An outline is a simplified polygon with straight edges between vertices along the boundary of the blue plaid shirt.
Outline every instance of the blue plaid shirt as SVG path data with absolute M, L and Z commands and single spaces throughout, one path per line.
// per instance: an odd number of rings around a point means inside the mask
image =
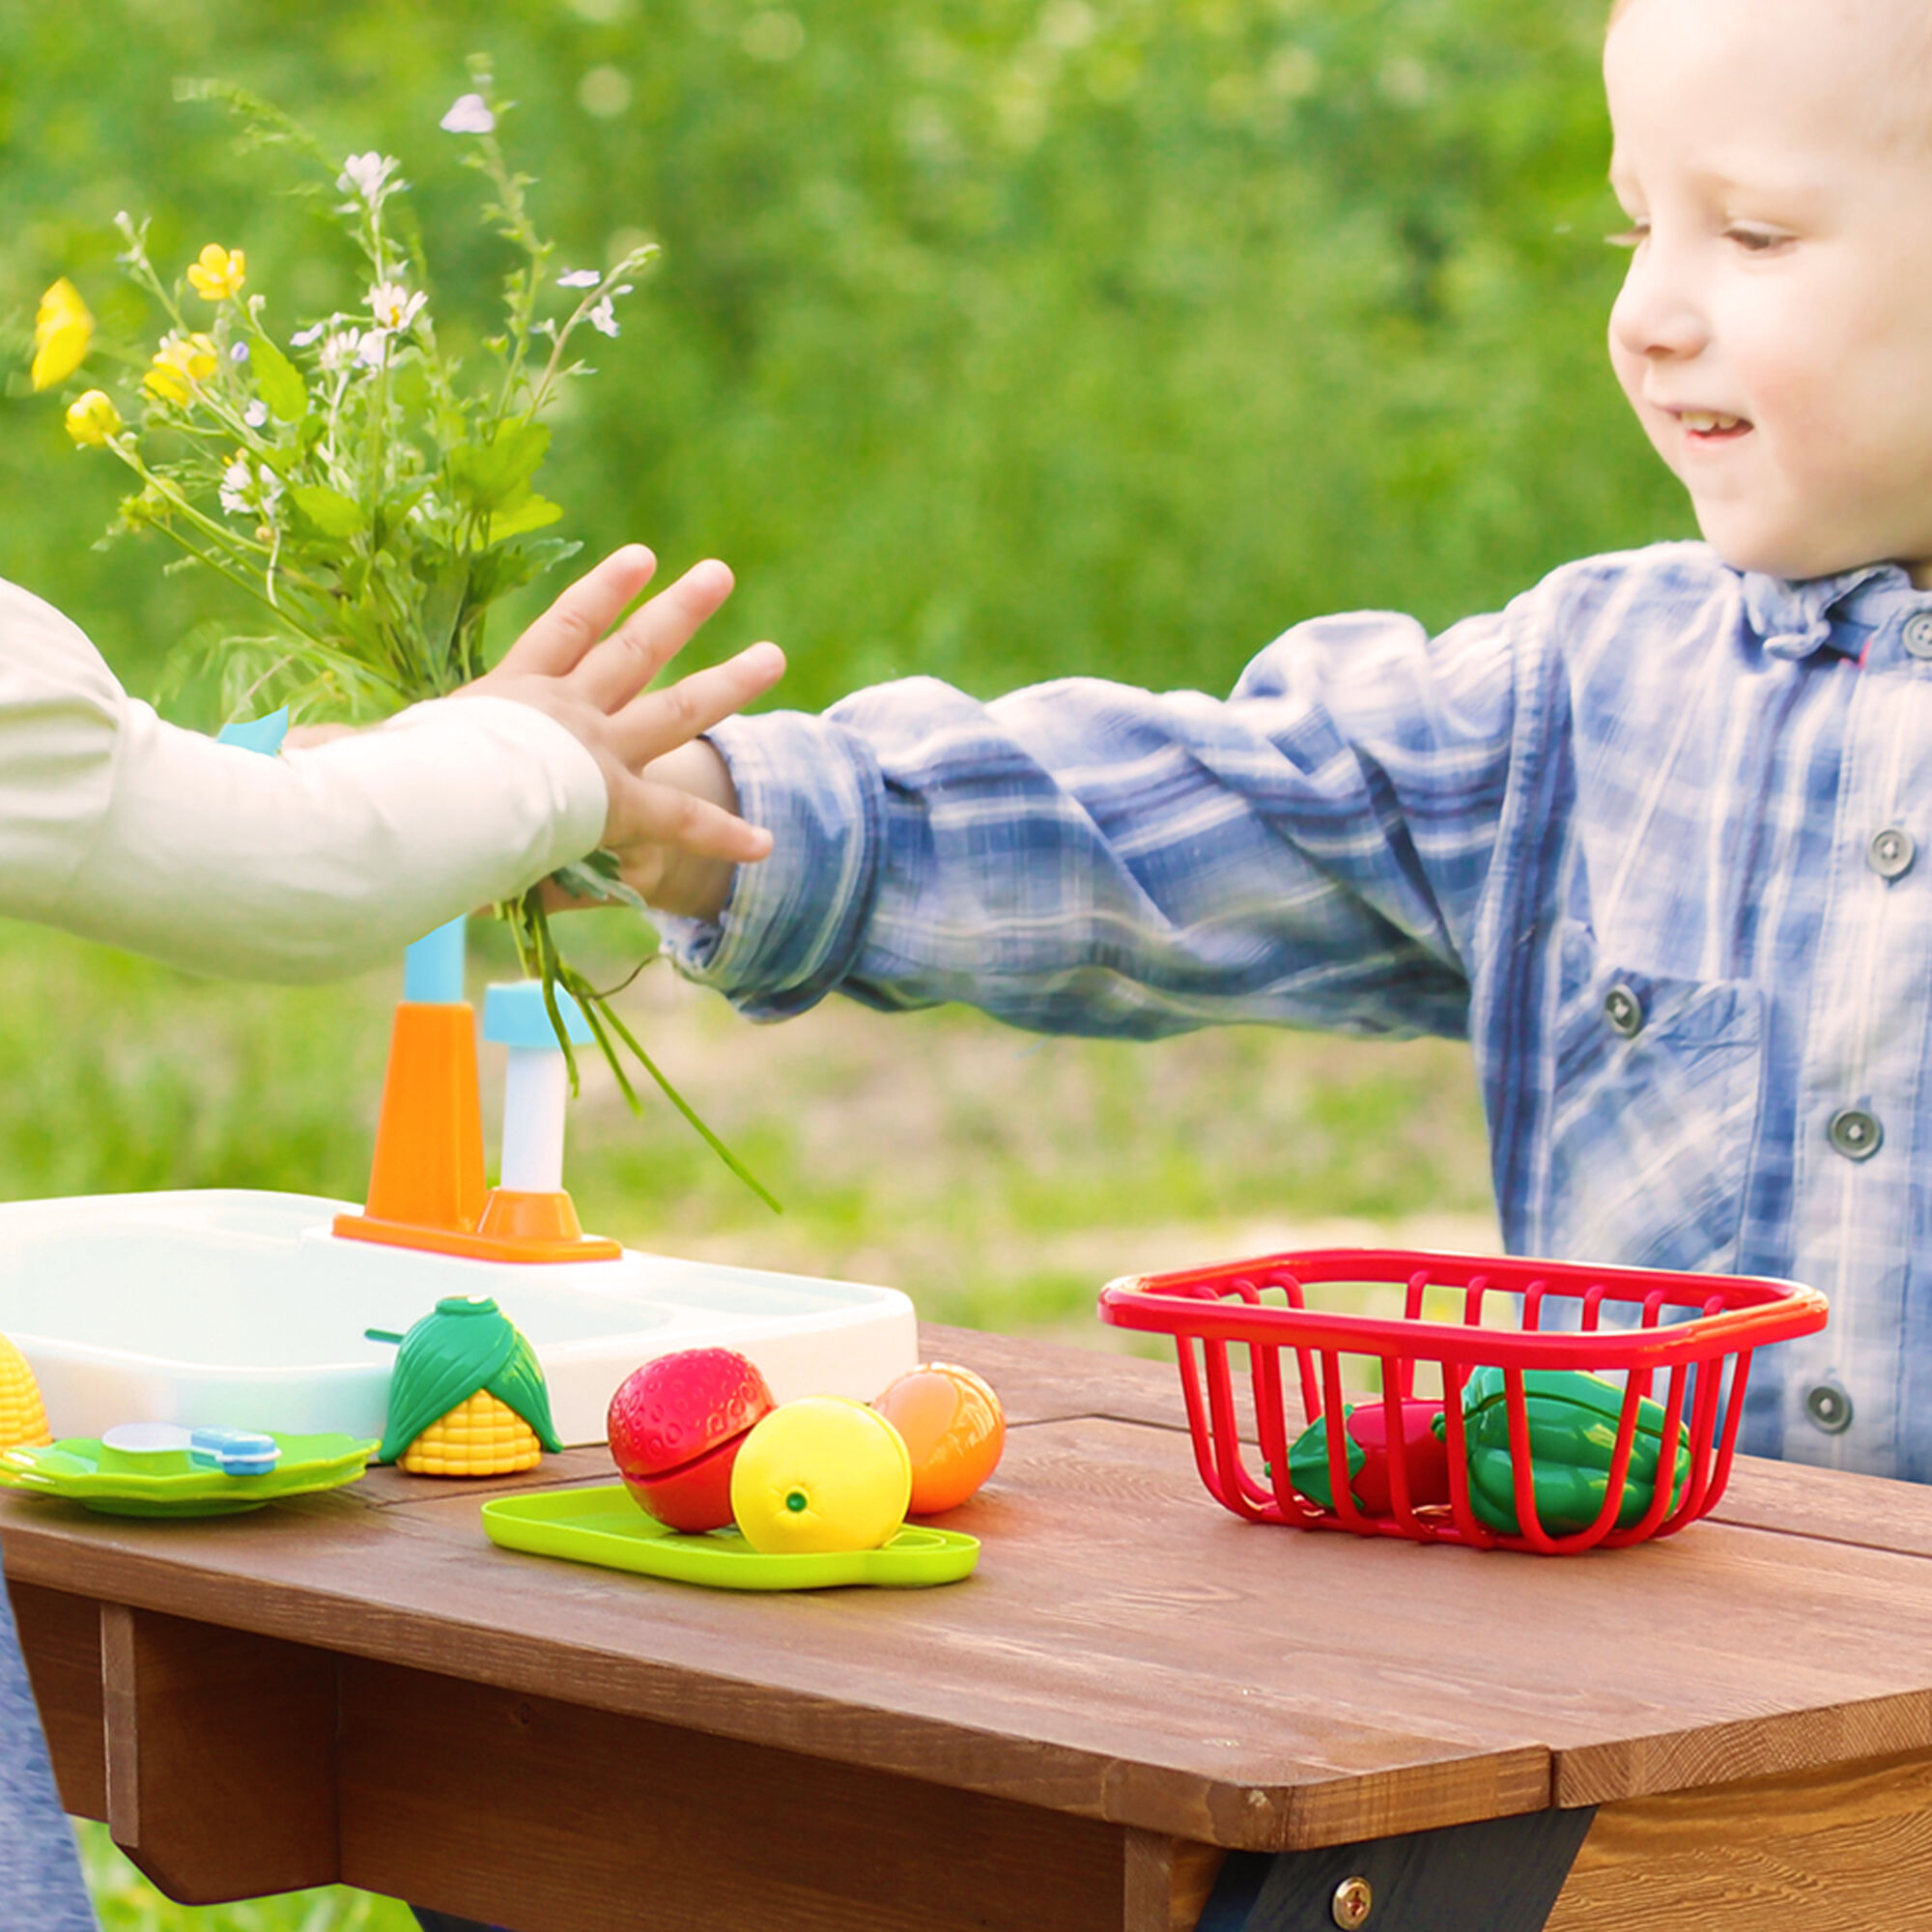
M 1502 1229 L 1515 1253 L 1798 1278 L 1831 1296 L 1828 1329 L 1757 1357 L 1743 1442 L 1760 1454 L 1932 1481 L 1932 600 L 1891 565 L 1797 584 L 1733 572 L 1701 544 L 1676 544 L 1568 565 L 1508 607 L 1432 637 L 1408 617 L 1370 611 L 1301 623 L 1260 653 L 1228 699 L 1068 679 L 982 703 L 928 679 L 866 690 L 820 718 L 780 712 L 718 727 L 747 815 L 777 833 L 776 856 L 740 872 L 721 925 L 666 924 L 679 965 L 759 1018 L 796 1013 L 834 989 L 886 1009 L 962 1001 L 1033 1030 L 1144 1037 L 1227 1021 L 1468 1037 L 1482 1085 Z

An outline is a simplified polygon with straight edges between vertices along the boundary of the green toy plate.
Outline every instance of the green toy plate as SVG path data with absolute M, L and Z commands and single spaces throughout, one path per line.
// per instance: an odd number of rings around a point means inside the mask
M 483 1526 L 491 1540 L 502 1547 L 672 1579 L 738 1590 L 805 1589 L 856 1584 L 909 1587 L 936 1585 L 966 1577 L 978 1563 L 979 1540 L 958 1532 L 907 1524 L 882 1548 L 865 1550 L 791 1554 L 755 1552 L 735 1528 L 690 1535 L 671 1531 L 645 1515 L 621 1484 L 510 1495 L 482 1503 Z
M 45 1447 L 16 1447 L 0 1454 L 0 1486 L 78 1502 L 99 1513 L 123 1516 L 183 1518 L 240 1514 L 282 1498 L 327 1490 L 353 1482 L 362 1476 L 378 1443 L 342 1434 L 270 1435 L 281 1454 L 275 1467 L 265 1474 L 239 1476 L 193 1464 L 185 1451 L 143 1457 L 141 1471 L 100 1464 L 119 1461 L 97 1438 L 65 1438 Z

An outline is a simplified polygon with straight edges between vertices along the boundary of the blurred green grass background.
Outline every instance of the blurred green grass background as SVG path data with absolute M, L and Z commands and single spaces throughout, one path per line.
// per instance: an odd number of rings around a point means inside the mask
M 436 125 L 482 48 L 521 107 L 504 133 L 566 262 L 598 264 L 644 234 L 666 251 L 557 428 L 543 485 L 591 553 L 641 536 L 672 569 L 719 554 L 741 582 L 694 662 L 770 635 L 791 654 L 783 702 L 816 707 L 858 683 L 918 671 L 985 693 L 1065 672 L 1221 691 L 1267 638 L 1316 611 L 1376 605 L 1441 623 L 1500 602 L 1568 555 L 1688 532 L 1687 511 L 1615 395 L 1601 343 L 1616 275 L 1596 62 L 1603 0 L 926 0 L 820 8 L 749 0 L 103 1 L 83 9 L 0 7 L 0 360 L 18 369 L 39 291 L 66 272 L 117 338 L 138 351 L 154 327 L 113 268 L 115 211 L 152 218 L 156 259 L 185 263 L 209 239 L 242 247 L 284 332 L 327 306 L 351 266 L 270 157 L 238 158 L 218 109 L 174 102 L 175 76 L 219 75 L 274 99 L 338 150 L 399 155 L 429 243 L 437 315 L 453 338 L 486 329 L 504 259 L 474 219 L 476 185 Z M 625 997 L 635 1024 L 691 1098 L 787 1204 L 772 1218 L 661 1105 L 633 1121 L 592 1069 L 573 1120 L 569 1179 L 586 1224 L 643 1246 L 897 1284 L 932 1318 L 1105 1343 L 1092 1298 L 1108 1276 L 1324 1235 L 1479 1243 L 1491 1224 L 1481 1123 L 1463 1049 L 1229 1031 L 1146 1046 L 1023 1038 L 967 1013 L 884 1019 L 834 1003 L 780 1029 L 753 1029 L 653 967 Z M 216 1183 L 360 1196 L 397 975 L 299 992 L 211 984 L 14 923 L 0 952 L 0 1198 Z M 163 570 L 156 545 L 92 546 L 114 513 L 119 477 L 67 446 L 56 407 L 12 376 L 0 397 L 0 571 L 71 611 L 137 692 L 154 690 L 167 642 L 223 611 L 218 585 Z M 107 1932 L 394 1932 L 401 1909 L 347 1892 L 193 1912 L 166 1906 L 90 1831 L 89 1863 Z M 601 978 L 620 980 L 644 950 L 628 922 L 601 914 L 575 928 Z M 496 934 L 472 943 L 476 981 L 509 970 Z M 186 692 L 176 715 L 206 724 L 206 695 Z

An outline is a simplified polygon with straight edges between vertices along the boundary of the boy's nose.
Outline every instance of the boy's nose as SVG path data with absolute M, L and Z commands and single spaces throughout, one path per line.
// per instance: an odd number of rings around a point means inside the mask
M 1708 342 L 1708 329 L 1698 305 L 1691 300 L 1680 278 L 1668 274 L 1666 266 L 1646 255 L 1634 258 L 1611 311 L 1610 326 L 1613 341 L 1630 355 L 1645 357 L 1676 357 L 1696 355 Z

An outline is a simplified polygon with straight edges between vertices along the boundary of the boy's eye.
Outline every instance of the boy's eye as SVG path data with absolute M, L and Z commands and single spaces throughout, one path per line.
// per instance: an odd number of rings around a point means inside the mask
M 1733 226 L 1726 231 L 1727 239 L 1746 251 L 1754 253 L 1775 249 L 1789 241 L 1790 237 L 1778 231 L 1747 226 Z
M 1605 238 L 1606 244 L 1617 248 L 1634 249 L 1648 237 L 1648 225 L 1644 223 L 1634 223 L 1628 229 L 1607 234 Z

